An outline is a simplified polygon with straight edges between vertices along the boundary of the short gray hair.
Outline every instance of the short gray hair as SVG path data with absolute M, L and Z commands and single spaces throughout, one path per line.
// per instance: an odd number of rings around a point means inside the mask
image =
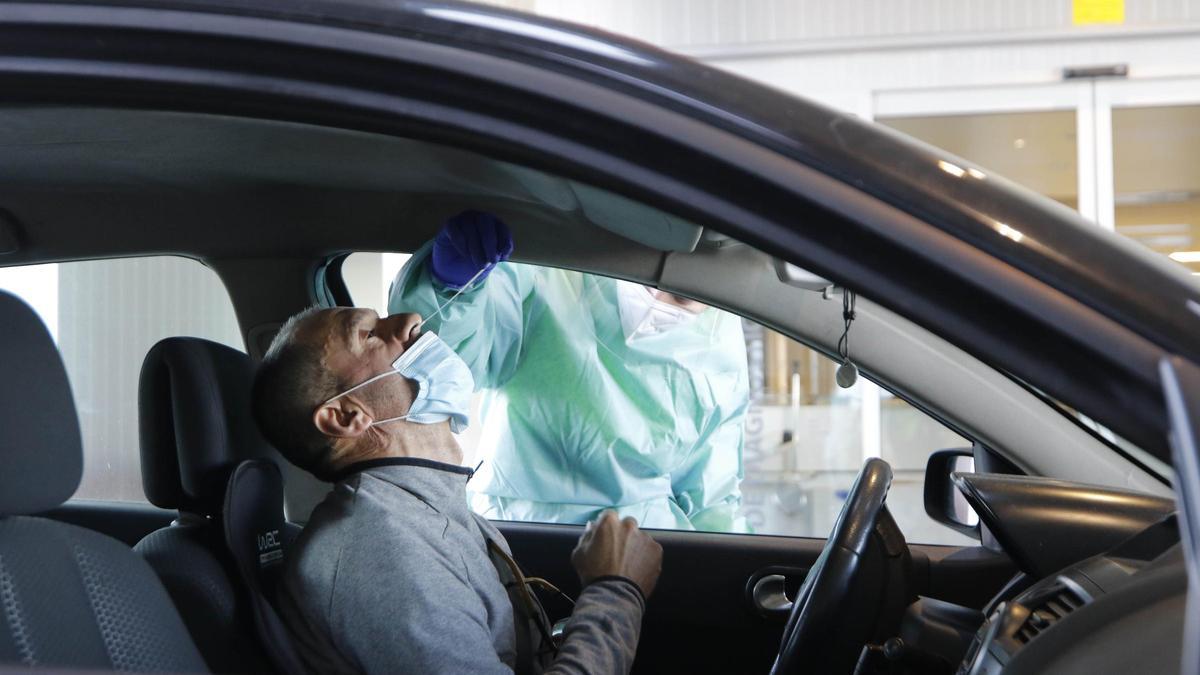
M 339 381 L 326 367 L 323 360 L 324 344 L 315 344 L 298 338 L 298 332 L 302 325 L 317 314 L 321 308 L 311 307 L 287 319 L 274 338 L 257 370 L 253 390 L 252 404 L 254 417 L 265 437 L 293 464 L 326 481 L 332 479 L 331 457 L 333 450 L 329 439 L 313 425 L 313 413 L 320 404 L 338 393 Z

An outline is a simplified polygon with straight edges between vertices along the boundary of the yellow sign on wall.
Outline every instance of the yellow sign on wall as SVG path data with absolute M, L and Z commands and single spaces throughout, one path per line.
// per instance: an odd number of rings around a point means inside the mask
M 1125 0 L 1073 0 L 1073 24 L 1078 25 L 1105 24 L 1123 24 L 1125 19 Z

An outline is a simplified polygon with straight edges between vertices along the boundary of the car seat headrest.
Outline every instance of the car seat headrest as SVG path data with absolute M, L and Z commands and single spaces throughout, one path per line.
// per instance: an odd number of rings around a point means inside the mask
M 156 506 L 209 515 L 219 514 L 222 508 L 226 484 L 233 469 L 243 460 L 260 458 L 280 462 L 276 452 L 261 435 L 252 417 L 250 398 L 255 366 L 246 354 L 221 344 L 198 338 L 174 337 L 162 340 L 149 351 L 142 366 L 138 390 L 139 426 L 143 488 L 148 499 Z
M 0 291 L 0 451 L 4 467 L 0 472 L 0 516 L 40 513 L 59 505 L 71 497 L 78 487 L 82 475 L 83 461 L 80 427 L 66 371 L 54 341 L 41 320 L 29 306 L 13 295 Z

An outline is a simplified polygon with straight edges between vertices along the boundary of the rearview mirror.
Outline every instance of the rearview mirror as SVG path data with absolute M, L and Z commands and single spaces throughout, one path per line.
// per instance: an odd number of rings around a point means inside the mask
M 975 539 L 981 538 L 978 516 L 955 485 L 951 474 L 974 472 L 974 456 L 971 448 L 954 448 L 934 452 L 928 459 L 924 487 L 925 512 L 934 520 Z

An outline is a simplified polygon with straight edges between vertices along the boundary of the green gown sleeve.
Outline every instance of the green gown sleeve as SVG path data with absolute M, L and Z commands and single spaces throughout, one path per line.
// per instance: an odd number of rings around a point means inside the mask
M 739 408 L 736 412 L 721 421 L 718 428 L 699 446 L 693 451 L 684 464 L 672 472 L 672 487 L 676 500 L 695 530 L 715 532 L 748 532 L 744 518 L 737 513 L 741 503 L 740 483 L 743 477 L 742 455 L 744 436 L 744 408 Z
M 501 387 L 512 376 L 520 362 L 527 319 L 526 314 L 537 270 L 532 267 L 506 262 L 498 264 L 483 281 L 460 295 L 439 311 L 439 307 L 454 297 L 455 291 L 442 287 L 431 275 L 428 262 L 433 245 L 431 241 L 420 248 L 400 271 L 390 287 L 388 313 L 415 312 L 427 319 L 422 330 L 432 330 L 462 357 L 471 369 L 477 389 Z

